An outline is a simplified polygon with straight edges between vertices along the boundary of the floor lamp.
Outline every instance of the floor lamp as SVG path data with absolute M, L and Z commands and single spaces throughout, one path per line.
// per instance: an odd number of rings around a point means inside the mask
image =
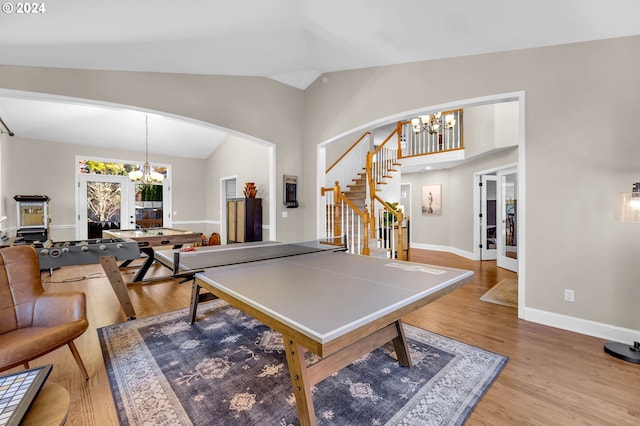
M 616 221 L 623 222 L 640 222 L 640 183 L 634 183 L 632 192 L 618 194 L 616 202 Z M 604 351 L 613 356 L 628 362 L 640 364 L 640 342 L 636 341 L 631 345 L 610 341 L 604 344 Z

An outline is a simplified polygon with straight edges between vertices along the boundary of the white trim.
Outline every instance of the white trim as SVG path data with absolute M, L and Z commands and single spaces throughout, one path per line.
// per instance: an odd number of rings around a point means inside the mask
M 63 224 L 61 225 L 50 225 L 49 228 L 53 230 L 54 229 L 74 229 L 75 231 L 75 225 L 71 224 Z M 13 230 L 17 230 L 20 228 L 14 227 L 16 228 L 12 228 Z
M 202 220 L 184 220 L 182 221 L 174 221 L 173 223 L 174 227 L 176 225 L 188 225 L 207 224 L 211 224 L 215 225 L 216 224 L 220 224 L 220 221 Z
M 276 145 L 272 143 L 269 143 L 269 189 L 270 193 L 269 200 L 269 225 L 265 226 L 263 224 L 263 229 L 269 229 L 269 240 L 273 241 L 277 241 L 277 219 L 278 221 L 277 213 L 278 201 L 277 203 L 278 196 L 276 188 L 277 188 L 276 169 Z
M 449 246 L 436 245 L 419 243 L 414 243 L 416 244 L 411 244 L 411 248 L 419 249 L 436 251 L 452 253 L 465 258 L 472 260 L 479 260 L 474 258 L 474 253 L 457 248 Z
M 525 92 L 522 91 L 518 93 L 519 118 L 518 153 L 518 172 L 517 176 L 518 184 L 518 219 L 516 223 L 516 234 L 519 240 L 518 249 L 518 317 L 523 319 L 526 306 L 525 292 L 525 279 L 526 275 L 525 270 L 525 261 L 526 257 L 525 248 L 526 247 L 525 240 L 526 207 L 525 180 L 526 173 L 525 166 L 525 128 L 526 124 L 525 119 Z
M 522 319 L 540 324 L 591 336 L 599 338 L 621 342 L 629 342 L 640 341 L 640 331 L 597 322 L 531 308 L 518 309 L 523 312 Z
M 317 157 L 316 174 L 317 199 L 316 222 L 316 238 L 320 239 L 326 236 L 325 223 L 325 216 L 326 212 L 324 210 L 325 203 L 321 194 L 320 187 L 324 187 L 325 183 L 326 157 L 326 144 L 321 144 L 317 146 L 316 159 Z

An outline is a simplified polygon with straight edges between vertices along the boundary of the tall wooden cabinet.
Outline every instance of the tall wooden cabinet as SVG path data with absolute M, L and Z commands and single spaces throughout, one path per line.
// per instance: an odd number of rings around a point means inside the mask
M 260 198 L 239 198 L 227 200 L 227 243 L 234 243 L 258 241 L 262 241 L 262 206 Z

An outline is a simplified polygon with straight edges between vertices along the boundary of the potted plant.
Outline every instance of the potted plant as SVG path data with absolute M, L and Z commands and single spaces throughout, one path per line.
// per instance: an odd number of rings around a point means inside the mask
M 385 227 L 396 223 L 397 219 L 395 215 L 389 211 L 385 210 L 383 214 L 383 219 L 384 225 Z M 385 202 L 386 205 L 391 209 L 396 212 L 398 207 L 399 202 Z

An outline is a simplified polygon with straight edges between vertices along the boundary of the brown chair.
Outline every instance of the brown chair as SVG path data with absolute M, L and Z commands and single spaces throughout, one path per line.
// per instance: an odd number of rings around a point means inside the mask
M 0 372 L 21 365 L 29 369 L 29 362 L 62 346 L 68 345 L 85 379 L 90 378 L 73 341 L 87 330 L 88 324 L 86 317 L 86 295 L 81 292 L 70 292 L 48 293 L 44 291 L 41 280 L 38 256 L 34 248 L 30 246 L 15 246 L 0 250 Z

